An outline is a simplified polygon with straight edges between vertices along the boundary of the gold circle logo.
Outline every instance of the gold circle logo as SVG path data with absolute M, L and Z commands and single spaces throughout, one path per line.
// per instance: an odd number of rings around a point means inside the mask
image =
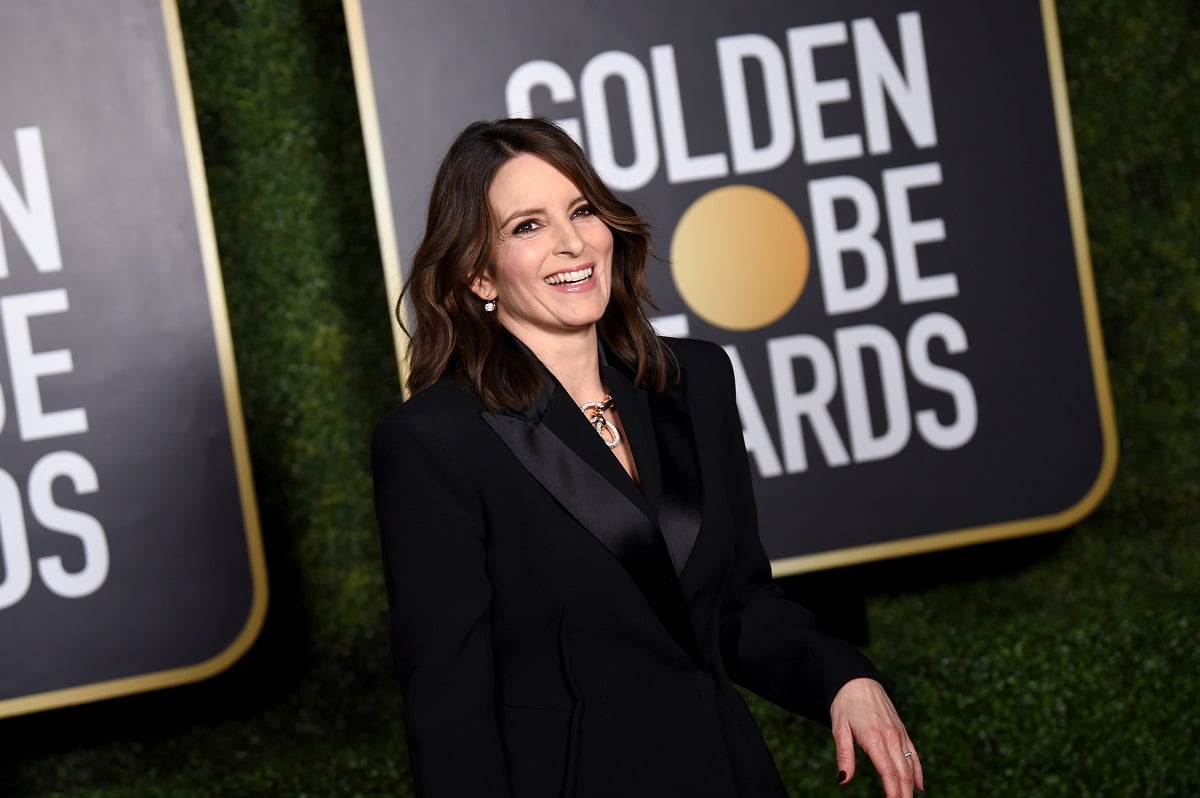
M 677 290 L 689 307 L 702 319 L 724 329 L 743 331 L 761 328 L 780 319 L 797 302 L 808 280 L 810 264 L 809 242 L 803 226 L 787 203 L 771 192 L 753 185 L 722 186 L 701 196 L 685 212 L 677 224 L 671 242 L 671 271 Z

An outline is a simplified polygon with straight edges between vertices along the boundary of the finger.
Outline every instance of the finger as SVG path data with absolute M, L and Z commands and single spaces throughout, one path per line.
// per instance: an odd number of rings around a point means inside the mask
M 908 758 L 911 767 L 913 772 L 914 784 L 916 788 L 921 791 L 926 791 L 922 764 L 918 754 L 910 739 L 906 750 L 913 751 L 912 756 Z
M 902 753 L 905 757 L 906 762 L 913 775 L 914 786 L 920 791 L 924 791 L 924 781 L 923 770 L 919 755 L 916 750 L 915 745 L 905 731 L 902 737 Z
M 833 728 L 833 735 L 835 743 L 836 763 L 839 770 L 839 784 L 845 784 L 854 778 L 856 762 L 853 735 L 849 727 L 839 724 Z
M 899 782 L 897 795 L 903 798 L 912 798 L 914 794 L 915 782 L 915 772 L 913 760 L 917 757 L 911 746 L 900 748 L 900 763 L 898 769 Z M 906 757 L 902 754 L 906 751 L 912 751 L 912 756 Z
M 901 743 L 899 749 L 901 759 L 899 769 L 899 795 L 909 798 L 914 795 L 914 788 L 923 789 L 923 787 L 918 787 L 918 775 L 920 771 L 920 762 L 915 747 L 905 731 L 901 728 Z M 923 785 L 923 773 L 921 782 Z
M 880 777 L 886 798 L 912 798 L 914 783 L 913 772 L 907 758 L 903 756 L 903 751 L 908 750 L 901 745 L 902 736 L 893 729 L 888 729 L 882 733 L 874 736 L 864 749 L 870 757 Z

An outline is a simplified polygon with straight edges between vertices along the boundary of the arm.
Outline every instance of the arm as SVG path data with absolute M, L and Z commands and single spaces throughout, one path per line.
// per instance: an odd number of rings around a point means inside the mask
M 508 796 L 507 775 L 493 709 L 492 643 L 489 621 L 491 587 L 487 576 L 483 511 L 468 472 L 443 449 L 433 430 L 401 412 L 387 417 L 376 427 L 371 449 L 375 499 L 388 592 L 392 646 L 405 700 L 405 720 L 412 773 L 417 793 L 422 796 Z
M 863 748 L 878 771 L 887 797 L 911 796 L 913 788 L 925 789 L 920 760 L 876 669 L 855 647 L 819 633 L 809 612 L 787 599 L 771 578 L 770 564 L 758 534 L 758 521 L 730 363 L 723 357 L 722 440 L 725 446 L 726 486 L 736 527 L 733 563 L 721 619 L 722 656 L 732 679 L 786 709 L 832 726 L 840 783 L 847 783 L 855 774 L 854 742 Z
M 780 586 L 772 581 L 770 564 L 761 543 L 749 465 L 736 403 L 732 367 L 723 353 L 714 358 L 720 371 L 712 386 L 721 392 L 720 423 L 724 487 L 734 524 L 734 552 L 721 619 L 722 657 L 733 680 L 788 710 L 828 725 L 830 719 L 829 710 L 834 697 L 844 684 L 857 677 L 881 678 L 871 663 L 855 647 L 818 632 L 810 612 L 786 598 Z

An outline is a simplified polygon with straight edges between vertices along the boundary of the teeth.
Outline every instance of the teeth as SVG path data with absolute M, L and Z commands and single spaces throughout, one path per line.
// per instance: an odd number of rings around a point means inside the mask
M 593 273 L 595 267 L 588 267 L 577 271 L 563 272 L 545 278 L 546 283 L 552 285 L 556 285 L 568 283 L 576 283 L 588 279 Z

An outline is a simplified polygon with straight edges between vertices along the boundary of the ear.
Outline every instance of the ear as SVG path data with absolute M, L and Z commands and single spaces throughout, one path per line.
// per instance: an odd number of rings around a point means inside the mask
M 495 299 L 497 295 L 496 287 L 490 277 L 485 273 L 475 278 L 471 284 L 470 289 L 476 296 L 485 301 Z

